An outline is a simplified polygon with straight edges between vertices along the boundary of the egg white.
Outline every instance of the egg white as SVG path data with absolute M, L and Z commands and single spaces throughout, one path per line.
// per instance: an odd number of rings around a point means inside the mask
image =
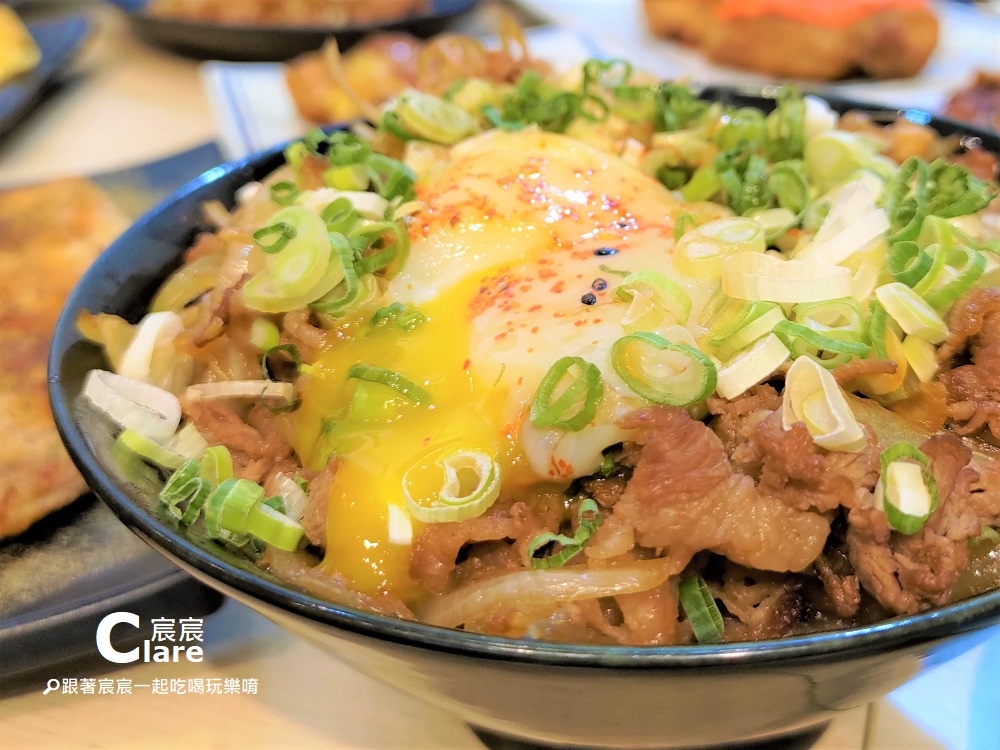
M 402 272 L 390 282 L 382 304 L 398 301 L 418 308 L 428 320 L 408 333 L 390 326 L 371 331 L 362 323 L 343 327 L 335 344 L 316 362 L 305 386 L 298 416 L 297 450 L 314 466 L 324 459 L 322 425 L 337 421 L 335 450 L 339 464 L 328 503 L 326 566 L 363 591 L 393 590 L 404 595 L 413 591 L 408 575 L 409 545 L 389 533 L 390 519 L 404 509 L 403 476 L 440 446 L 489 451 L 500 463 L 503 494 L 560 493 L 569 479 L 594 472 L 605 448 L 628 437 L 615 422 L 643 403 L 613 371 L 610 346 L 626 332 L 622 324 L 630 306 L 612 293 L 623 272 L 654 268 L 680 280 L 692 298 L 694 310 L 687 330 L 674 325 L 659 332 L 671 339 L 690 341 L 699 332 L 695 321 L 710 291 L 704 282 L 681 278 L 672 270 L 673 225 L 686 206 L 660 184 L 623 160 L 565 136 L 532 130 L 515 133 L 494 132 L 456 147 L 449 164 L 416 187 L 423 206 L 410 223 L 411 252 Z M 539 383 L 554 362 L 564 356 L 579 356 L 600 368 L 605 390 L 596 418 L 579 432 L 534 428 L 527 415 Z M 344 373 L 358 361 L 397 371 L 429 391 L 432 403 L 418 408 L 403 404 L 390 419 L 373 422 L 351 420 L 351 384 Z M 421 526 L 414 520 L 413 537 Z

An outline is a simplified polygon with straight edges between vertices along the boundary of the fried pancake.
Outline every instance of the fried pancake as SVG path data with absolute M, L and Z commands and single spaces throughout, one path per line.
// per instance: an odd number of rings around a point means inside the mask
M 49 513 L 68 504 L 85 492 L 86 486 L 65 451 L 56 430 L 47 395 L 46 360 L 56 319 L 73 286 L 101 251 L 126 226 L 126 219 L 94 184 L 86 180 L 72 178 L 43 185 L 0 192 L 0 279 L 4 279 L 0 305 L 0 433 L 5 437 L 0 443 L 0 538 L 18 534 Z
M 711 62 L 777 76 L 815 80 L 836 80 L 858 72 L 878 79 L 914 76 L 923 68 L 936 46 L 938 38 L 938 21 L 932 10 L 919 0 L 787 0 L 761 0 L 754 2 L 735 0 L 642 0 L 648 26 L 654 34 L 698 46 Z

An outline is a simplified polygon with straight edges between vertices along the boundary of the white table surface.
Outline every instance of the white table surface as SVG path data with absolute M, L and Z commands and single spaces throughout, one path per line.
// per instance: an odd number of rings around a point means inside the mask
M 241 606 L 230 601 L 206 623 L 205 663 L 126 667 L 109 676 L 147 683 L 159 678 L 255 678 L 259 686 L 257 695 L 153 695 L 147 691 L 128 696 L 42 694 L 43 684 L 34 692 L 0 701 L 0 748 L 222 748 L 226 747 L 405 748 L 479 748 L 484 746 L 465 725 L 446 714 L 362 676 Z M 142 163 L 181 151 L 215 138 L 217 131 L 196 63 L 147 47 L 132 37 L 120 15 L 102 7 L 93 13 L 99 27 L 76 66 L 73 80 L 42 106 L 20 129 L 0 142 L 0 185 L 16 185 L 68 175 L 99 172 Z M 945 665 L 926 672 L 888 698 L 840 715 L 813 747 L 817 750 L 952 748 L 956 750 L 998 750 L 1000 744 L 1000 638 L 998 631 L 984 644 Z M 599 39 L 604 47 L 629 49 L 630 57 L 663 74 L 687 73 L 715 80 L 746 80 L 743 76 L 707 68 L 684 50 L 652 40 L 636 22 L 637 14 L 633 0 L 528 0 L 533 10 Z M 1000 68 L 1000 34 L 992 36 L 963 17 L 949 19 L 950 31 L 928 78 L 902 88 L 925 98 L 921 107 L 944 96 L 942 76 L 957 85 L 960 71 L 982 64 Z M 866 90 L 888 102 L 901 93 L 899 85 Z M 964 55 L 955 34 L 975 36 Z

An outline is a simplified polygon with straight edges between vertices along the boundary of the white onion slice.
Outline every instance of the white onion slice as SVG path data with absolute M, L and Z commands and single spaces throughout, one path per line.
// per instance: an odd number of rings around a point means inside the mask
M 295 398 L 295 392 L 293 383 L 278 382 L 267 380 L 237 380 L 196 384 L 188 387 L 184 394 L 184 399 L 190 401 L 236 398 L 270 398 L 281 399 L 291 403 Z
M 162 340 L 173 340 L 184 328 L 183 322 L 179 315 L 171 310 L 146 314 L 140 322 L 132 340 L 122 356 L 118 371 L 119 375 L 141 381 L 149 382 L 152 357 L 158 343 Z
M 348 200 L 356 211 L 366 217 L 378 220 L 384 219 L 389 204 L 387 200 L 378 194 L 365 191 L 358 191 L 340 190 L 333 188 L 321 188 L 316 190 L 303 192 L 296 202 L 318 214 L 327 206 L 338 198 L 344 198 Z
M 284 473 L 278 473 L 275 479 L 276 485 L 285 507 L 285 515 L 296 521 L 301 521 L 308 504 L 308 496 L 293 478 Z
M 676 561 L 669 558 L 660 558 L 605 568 L 593 569 L 577 566 L 553 569 L 520 571 L 473 584 L 431 600 L 418 614 L 420 620 L 434 625 L 453 627 L 482 620 L 501 607 L 511 607 L 521 612 L 548 606 L 554 601 L 573 601 L 642 592 L 660 585 L 683 568 L 686 561 Z
M 740 252 L 725 259 L 722 264 L 722 288 L 725 293 L 737 299 L 783 303 L 818 302 L 850 296 L 853 288 L 851 271 L 845 267 L 809 261 L 795 260 L 786 260 L 763 253 Z
M 119 425 L 132 429 L 155 440 L 164 441 L 176 432 L 181 418 L 181 406 L 176 396 L 165 389 L 103 370 L 91 370 L 85 379 L 83 395 Z
M 718 367 L 716 391 L 726 399 L 733 399 L 770 376 L 790 358 L 790 352 L 777 336 L 772 333 L 764 337 L 748 348 L 737 354 L 726 364 Z
M 853 255 L 866 249 L 875 241 L 884 236 L 891 226 L 884 210 L 879 208 L 859 217 L 853 217 L 851 222 L 827 239 L 816 239 L 795 253 L 795 259 L 803 261 L 815 261 L 832 264 L 842 263 Z
M 396 505 L 388 504 L 388 540 L 390 544 L 404 546 L 412 545 L 413 540 L 413 530 L 412 521 L 408 512 L 404 509 Z
M 175 434 L 170 442 L 169 447 L 172 451 L 185 457 L 200 460 L 209 446 L 208 442 L 201 434 L 197 428 L 193 423 L 189 423 L 182 428 Z

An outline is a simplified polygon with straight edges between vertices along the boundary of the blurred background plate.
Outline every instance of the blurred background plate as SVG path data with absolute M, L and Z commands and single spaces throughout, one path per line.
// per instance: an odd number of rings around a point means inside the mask
M 37 67 L 0 87 L 0 139 L 8 133 L 25 118 L 34 106 L 38 104 L 59 73 L 67 66 L 89 33 L 90 25 L 86 17 L 74 15 L 28 24 L 28 29 L 41 50 L 42 58 Z
M 115 628 L 113 641 L 120 650 L 128 650 L 149 637 L 149 620 L 154 617 L 203 617 L 219 607 L 223 597 L 199 584 L 138 539 L 89 493 L 69 506 L 49 516 L 18 537 L 0 543 L 0 695 L 41 689 L 47 678 L 103 671 L 113 666 L 96 653 L 95 635 L 98 622 L 109 612 L 126 611 L 139 615 L 144 628 Z M 221 162 L 221 154 L 213 143 L 162 160 L 91 178 L 128 217 L 135 218 L 183 184 Z
M 148 0 L 111 0 L 115 4 L 127 12 L 137 35 L 146 41 L 190 57 L 239 61 L 278 61 L 288 59 L 300 53 L 317 49 L 330 37 L 335 37 L 342 49 L 348 48 L 367 34 L 376 31 L 405 31 L 420 37 L 427 37 L 442 31 L 449 22 L 478 5 L 478 0 L 430 0 L 428 12 L 372 25 L 344 26 L 317 25 L 313 26 L 241 25 L 193 21 L 152 16 L 144 10 Z

